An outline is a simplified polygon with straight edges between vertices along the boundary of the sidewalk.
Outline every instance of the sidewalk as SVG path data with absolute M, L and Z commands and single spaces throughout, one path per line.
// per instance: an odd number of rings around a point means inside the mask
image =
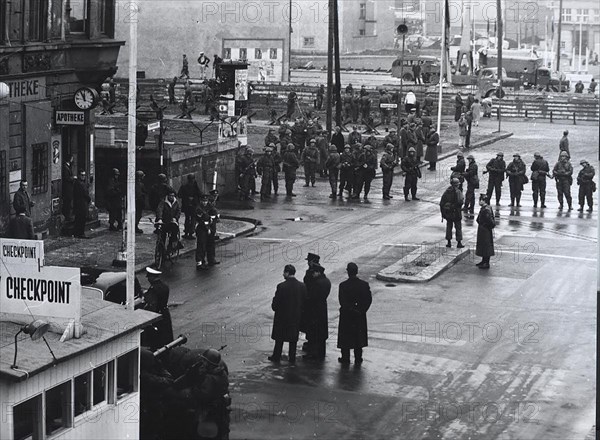
M 112 266 L 113 260 L 122 249 L 123 243 L 123 233 L 108 231 L 108 213 L 99 212 L 100 227 L 86 231 L 87 239 L 79 239 L 71 237 L 57 237 L 44 240 L 45 252 L 45 264 L 55 266 L 86 267 L 94 267 L 118 271 L 125 270 Z M 143 234 L 136 234 L 136 247 L 135 251 L 136 271 L 143 269 L 154 262 L 154 253 L 156 238 L 153 222 L 148 218 L 154 215 L 151 211 L 146 211 L 139 225 L 144 232 Z M 235 218 L 222 213 L 222 217 L 217 226 L 218 239 L 217 244 L 234 238 L 240 235 L 255 230 L 256 224 L 248 221 Z M 195 251 L 196 245 L 195 240 L 181 240 L 185 247 L 180 251 L 180 255 Z M 183 216 L 182 214 L 181 228 L 183 233 Z

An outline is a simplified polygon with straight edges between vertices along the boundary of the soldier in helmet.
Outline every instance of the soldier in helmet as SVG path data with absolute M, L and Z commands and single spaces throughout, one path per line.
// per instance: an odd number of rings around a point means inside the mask
M 252 189 L 252 182 L 256 176 L 256 171 L 255 162 L 253 158 L 254 150 L 251 148 L 247 148 L 244 154 L 239 159 L 238 168 L 239 166 L 239 178 L 241 194 L 240 197 L 241 200 L 254 200 L 249 196 Z
M 350 196 L 352 190 L 353 168 L 353 158 L 350 145 L 346 144 L 343 152 L 340 156 L 340 169 L 339 192 L 339 196 L 342 197 L 343 195 L 343 191 L 347 190 Z
M 510 189 L 511 202 L 509 206 L 514 206 L 515 202 L 517 207 L 520 207 L 520 200 L 526 178 L 526 167 L 519 154 L 515 153 L 513 156 L 513 161 L 506 167 L 506 173 L 508 177 Z
M 272 153 L 276 145 L 272 144 L 264 149 L 264 154 L 258 161 L 256 167 L 257 174 L 261 177 L 261 188 L 260 192 L 261 200 L 267 199 L 271 197 L 271 193 L 272 181 L 274 172 L 275 164 Z
M 168 184 L 166 175 L 161 172 L 158 176 L 158 182 L 152 186 L 150 194 L 150 198 L 151 210 L 156 211 L 159 203 L 165 198 L 168 193 L 172 188 Z
M 107 209 L 109 214 L 109 231 L 119 231 L 123 229 L 122 208 L 122 203 L 123 193 L 121 184 L 119 181 L 120 173 L 117 168 L 112 168 L 112 177 L 108 184 L 106 198 Z M 116 228 L 114 224 L 116 221 Z
M 530 168 L 532 172 L 531 179 L 533 195 L 534 207 L 537 207 L 538 197 L 541 203 L 541 208 L 546 208 L 545 202 L 546 188 L 546 178 L 550 172 L 548 162 L 544 160 L 540 153 L 534 153 L 534 160 Z
M 393 175 L 394 169 L 398 164 L 398 163 L 393 153 L 394 146 L 390 143 L 388 143 L 385 148 L 385 151 L 381 158 L 380 165 L 383 175 L 383 199 L 388 200 L 392 198 L 390 192 L 393 180 Z
M 452 232 L 453 227 L 454 225 L 458 249 L 459 248 L 463 248 L 462 239 L 462 221 L 461 208 L 464 200 L 462 191 L 459 188 L 459 181 L 456 177 L 451 179 L 451 184 L 443 194 L 440 203 L 441 214 L 443 219 L 447 221 L 446 232 L 446 237 L 447 243 L 446 247 L 451 248 Z
M 197 243 L 195 259 L 197 269 L 205 269 L 209 266 L 219 264 L 215 257 L 216 225 L 220 217 L 215 207 L 209 203 L 208 195 L 202 195 L 195 212 Z
M 464 173 L 463 172 L 464 179 L 467 183 L 467 189 L 465 197 L 465 203 L 463 211 L 471 216 L 474 216 L 475 194 L 475 190 L 479 188 L 478 166 L 473 155 L 469 154 L 467 157 L 468 162 L 468 166 Z
M 373 150 L 372 145 L 365 145 L 363 153 L 359 157 L 359 164 L 360 182 L 357 190 L 355 194 L 355 198 L 359 198 L 361 192 L 364 186 L 364 200 L 368 200 L 368 196 L 371 187 L 371 183 L 375 176 L 378 163 L 377 160 L 377 154 Z
M 572 202 L 571 191 L 573 168 L 570 162 L 567 151 L 561 151 L 559 160 L 555 165 L 553 169 L 553 175 L 556 181 L 556 185 L 558 194 L 559 210 L 563 210 L 563 198 L 566 198 L 568 205 L 568 210 L 572 210 Z
M 340 156 L 335 145 L 331 144 L 329 147 L 329 155 L 325 163 L 325 168 L 327 169 L 331 191 L 329 198 L 336 198 L 337 192 L 338 177 L 340 166 Z
M 578 211 L 582 212 L 584 208 L 586 199 L 587 200 L 589 212 L 593 211 L 593 193 L 596 189 L 593 180 L 595 173 L 593 166 L 588 163 L 587 160 L 581 160 L 580 164 L 583 168 L 578 172 L 577 182 L 579 186 L 579 203 L 580 207 Z
M 459 181 L 459 187 L 461 190 L 463 189 L 462 185 L 464 181 L 464 175 L 466 168 L 466 164 L 463 153 L 459 151 L 457 154 L 457 161 L 455 166 L 450 168 L 452 172 L 451 174 L 451 178 L 457 178 Z
M 316 146 L 316 139 L 311 139 L 308 147 L 303 150 L 300 159 L 304 166 L 305 178 L 305 187 L 308 187 L 311 183 L 313 187 L 315 186 L 316 178 L 315 174 L 320 154 Z
M 296 171 L 300 164 L 297 156 L 295 152 L 295 147 L 293 143 L 289 143 L 285 152 L 282 157 L 282 165 L 285 178 L 286 193 L 288 197 L 293 197 L 297 196 L 293 193 L 293 186 L 296 179 Z
M 418 180 L 421 176 L 421 172 L 416 157 L 416 150 L 413 148 L 409 148 L 407 157 L 402 158 L 401 167 L 405 175 L 404 196 L 406 201 L 410 201 L 409 196 L 409 192 L 412 196 L 412 200 L 421 200 L 416 196 L 417 190 L 417 184 Z
M 486 197 L 491 203 L 491 197 L 493 192 L 495 191 L 496 199 L 496 205 L 500 205 L 502 183 L 504 179 L 506 168 L 506 164 L 503 158 L 504 154 L 500 151 L 495 158 L 490 160 L 486 166 L 486 171 L 489 175 L 488 185 Z

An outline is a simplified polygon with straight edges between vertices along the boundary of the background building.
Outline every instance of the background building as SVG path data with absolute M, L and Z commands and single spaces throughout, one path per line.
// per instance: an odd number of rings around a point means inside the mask
M 94 116 L 90 110 L 81 110 L 75 106 L 74 93 L 83 86 L 97 90 L 106 78 L 115 73 L 117 57 L 122 42 L 114 40 L 115 4 L 113 0 L 2 0 L 0 4 L 0 82 L 6 83 L 10 89 L 9 97 L 0 101 L 0 231 L 5 229 L 11 210 L 12 194 L 17 190 L 21 179 L 28 179 L 30 195 L 36 204 L 32 211 L 32 217 L 36 230 L 41 234 L 58 232 L 61 227 L 61 198 L 62 184 L 61 165 L 71 153 L 75 158 L 74 170 L 85 169 L 92 181 L 94 176 L 93 156 L 91 152 Z M 56 115 L 66 111 L 77 111 L 78 121 L 56 121 Z

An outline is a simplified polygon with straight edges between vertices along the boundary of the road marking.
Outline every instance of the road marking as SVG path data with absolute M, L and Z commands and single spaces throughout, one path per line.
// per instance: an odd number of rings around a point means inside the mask
M 296 242 L 300 240 L 292 239 L 284 239 L 276 238 L 256 237 L 248 237 L 247 240 L 255 240 L 264 241 L 283 242 Z
M 562 259 L 580 261 L 584 261 L 597 262 L 597 258 L 590 258 L 570 256 L 554 254 L 531 253 L 531 258 L 535 258 L 536 256 Z M 518 253 L 520 251 L 511 250 L 503 248 L 499 248 L 500 252 L 504 253 L 513 254 Z M 524 252 L 520 252 L 522 254 Z
M 423 343 L 428 344 L 450 346 L 462 346 L 466 344 L 466 341 L 461 339 L 454 340 L 435 336 L 429 336 L 426 334 L 419 334 L 421 335 L 414 334 L 392 333 L 388 333 L 369 331 L 369 337 L 372 338 L 402 342 L 409 342 L 423 344 Z

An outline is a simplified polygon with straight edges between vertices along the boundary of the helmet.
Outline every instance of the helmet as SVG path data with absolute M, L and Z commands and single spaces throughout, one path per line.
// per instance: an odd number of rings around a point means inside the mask
M 568 153 L 565 151 L 561 151 L 560 153 L 560 157 L 568 157 Z
M 145 173 L 143 171 L 139 170 L 137 171 L 136 172 L 136 176 L 141 178 L 145 177 Z
M 218 366 L 221 361 L 221 354 L 216 350 L 211 348 L 206 350 L 202 353 L 201 357 L 205 360 L 211 365 L 216 367 L 217 366 Z
M 288 143 L 287 150 L 290 151 L 294 151 L 295 149 L 295 145 L 291 143 L 289 145 Z
M 254 154 L 254 150 L 251 148 L 247 148 L 246 150 L 246 154 Z
M 329 147 L 329 151 L 334 152 L 338 151 L 337 150 L 336 146 L 332 144 Z
M 388 142 L 385 148 L 387 150 L 393 150 L 394 147 L 393 144 L 389 143 Z
M 457 157 L 464 157 L 464 154 L 462 152 L 458 152 L 457 155 Z
M 117 175 L 120 175 L 120 173 L 119 169 L 115 168 L 112 169 L 113 175 L 119 176 Z
M 364 147 L 364 149 L 365 149 L 369 151 L 373 150 L 372 149 L 372 146 L 368 144 L 367 143 Z
M 410 148 L 409 148 L 408 152 L 411 153 L 411 152 L 416 153 L 416 150 L 412 147 Z
M 271 143 L 267 146 L 271 148 L 276 148 L 276 145 L 273 143 Z
M 167 178 L 165 174 L 162 173 L 158 175 L 158 178 L 160 182 L 166 182 L 167 180 Z

